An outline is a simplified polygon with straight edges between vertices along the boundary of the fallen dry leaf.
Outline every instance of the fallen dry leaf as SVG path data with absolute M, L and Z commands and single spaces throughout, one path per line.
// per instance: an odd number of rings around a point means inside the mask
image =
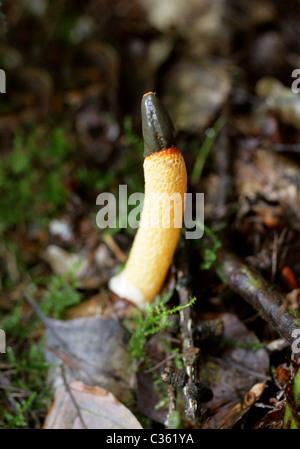
M 245 404 L 247 407 L 251 407 L 255 402 L 259 400 L 261 396 L 264 391 L 266 386 L 266 382 L 262 382 L 254 385 L 251 389 L 245 396 L 244 400 Z
M 129 333 L 119 320 L 108 319 L 93 316 L 93 317 L 78 318 L 66 321 L 54 320 L 49 320 L 50 326 L 47 330 L 46 360 L 51 363 L 63 362 L 68 382 L 76 380 L 80 380 L 90 386 L 98 385 L 110 391 L 119 399 L 123 401 L 130 397 L 130 383 L 131 377 L 128 373 L 129 368 L 127 348 Z M 61 366 L 54 365 L 50 370 L 49 379 L 54 390 L 62 385 Z
M 209 356 L 201 368 L 200 378 L 209 382 L 214 394 L 212 401 L 207 404 L 206 408 L 210 417 L 204 427 L 207 428 L 232 428 L 249 409 L 250 405 L 258 400 L 268 378 L 269 358 L 267 351 L 263 348 L 257 349 L 252 349 L 255 341 L 255 336 L 234 314 L 225 314 L 222 318 L 224 329 L 223 340 L 225 344 L 220 352 L 218 356 Z M 244 398 L 250 399 L 249 394 L 253 401 L 247 405 Z
M 101 387 L 89 387 L 79 381 L 74 381 L 69 384 L 70 393 L 65 386 L 61 386 L 56 392 L 54 401 L 44 423 L 44 429 L 81 429 L 85 428 L 90 429 L 142 429 L 140 424 L 131 412 L 110 393 Z M 75 400 L 76 406 L 74 405 Z
M 67 310 L 66 314 L 66 318 L 71 319 L 84 317 L 96 315 L 96 316 L 109 317 L 117 317 L 121 319 L 128 318 L 135 309 L 136 311 L 136 306 L 128 301 L 122 299 L 113 293 L 109 291 L 104 290 L 87 300 L 82 302 L 78 305 L 72 307 Z

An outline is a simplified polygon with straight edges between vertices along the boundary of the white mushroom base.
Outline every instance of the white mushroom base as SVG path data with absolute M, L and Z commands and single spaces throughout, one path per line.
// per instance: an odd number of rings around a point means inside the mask
M 144 309 L 144 296 L 137 287 L 128 281 L 126 277 L 126 273 L 123 271 L 115 276 L 111 278 L 108 285 L 111 291 L 119 296 L 119 297 L 124 298 L 130 301 L 136 305 L 140 308 Z

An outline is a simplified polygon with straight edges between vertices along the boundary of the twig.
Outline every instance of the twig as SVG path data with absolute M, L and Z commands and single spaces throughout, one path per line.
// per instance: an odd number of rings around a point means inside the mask
M 185 405 L 185 410 L 186 414 L 191 420 L 195 420 L 199 416 L 198 401 L 190 397 L 188 387 L 195 382 L 197 378 L 196 365 L 200 350 L 194 346 L 193 333 L 193 327 L 190 307 L 186 307 L 180 311 L 180 324 L 183 346 L 183 358 L 184 366 L 188 381 L 187 382 L 183 389 Z M 177 274 L 177 283 L 176 287 L 179 296 L 180 304 L 184 305 L 188 303 L 191 295 L 188 286 L 188 270 L 183 243 L 180 254 L 179 252 L 178 264 L 179 268 Z
M 75 370 L 79 368 L 77 363 L 75 362 L 77 361 L 72 361 L 72 356 L 73 355 L 64 353 L 63 351 L 56 348 L 50 347 L 49 345 L 45 345 L 45 349 L 48 351 L 53 353 L 57 358 L 61 359 L 62 362 L 70 367 Z M 71 355 L 71 359 L 70 357 Z
M 278 152 L 282 152 L 284 153 L 289 152 L 300 153 L 300 144 L 298 143 L 276 143 L 272 142 L 272 150 Z M 268 141 L 264 142 L 262 142 L 263 149 L 264 148 L 268 148 L 270 145 Z
M 34 298 L 25 291 L 24 290 L 20 290 L 21 294 L 25 297 L 26 300 L 34 310 L 35 312 L 41 320 L 45 325 L 47 327 L 49 323 L 49 319 L 45 316 L 41 309 L 38 305 Z
M 199 348 L 195 347 L 193 333 L 193 326 L 192 311 L 190 307 L 186 307 L 180 311 L 180 324 L 182 339 L 183 352 L 184 372 L 185 376 L 180 375 L 180 379 L 184 379 L 182 392 L 183 391 L 185 406 L 185 412 L 187 417 L 193 422 L 196 427 L 199 427 L 201 415 L 201 403 L 210 401 L 213 396 L 212 390 L 198 380 L 199 369 L 198 364 L 201 352 Z M 187 259 L 182 248 L 178 263 L 179 269 L 177 273 L 177 283 L 176 287 L 178 292 L 180 304 L 185 306 L 189 301 L 192 295 L 188 287 L 188 281 L 189 277 Z
M 245 372 L 248 376 L 248 377 L 252 376 L 255 379 L 265 381 L 266 379 L 266 375 L 251 369 L 246 366 L 242 364 L 237 362 L 231 358 L 227 356 L 221 358 L 213 356 L 210 356 L 211 360 L 218 362 L 216 363 L 221 363 L 221 362 L 233 367 L 237 370 L 239 370 Z
M 145 374 L 148 374 L 156 370 L 165 364 L 169 365 L 168 364 L 168 362 L 175 358 L 175 357 L 179 355 L 178 353 L 174 353 L 169 355 L 168 355 L 165 359 L 161 361 L 154 366 L 149 369 L 145 370 L 144 371 Z
M 108 234 L 103 237 L 103 240 L 108 247 L 115 255 L 121 262 L 126 262 L 127 258 L 126 254 L 125 254 L 117 244 L 111 235 Z
M 283 312 L 282 308 L 285 298 L 285 294 L 276 289 L 272 288 L 270 284 L 253 268 L 245 264 L 240 258 L 221 248 L 218 252 L 217 267 L 218 271 L 226 280 L 231 289 L 237 293 L 257 310 L 262 318 L 282 337 L 291 345 L 294 341 L 292 334 L 294 330 L 299 329 L 300 325 L 300 313 Z
M 51 331 L 59 343 L 63 346 L 65 346 L 64 342 L 63 341 L 59 336 L 55 330 L 53 325 L 52 324 L 50 319 L 46 317 L 37 303 L 32 296 L 27 293 L 26 291 L 22 290 L 21 291 L 22 295 L 23 295 L 27 302 L 28 302 L 47 329 Z
M 65 387 L 70 396 L 72 402 L 75 408 L 80 421 L 84 429 L 88 429 L 84 421 L 79 407 L 74 396 L 68 383 L 66 378 L 64 366 L 62 364 L 61 367 L 61 372 L 64 384 Z

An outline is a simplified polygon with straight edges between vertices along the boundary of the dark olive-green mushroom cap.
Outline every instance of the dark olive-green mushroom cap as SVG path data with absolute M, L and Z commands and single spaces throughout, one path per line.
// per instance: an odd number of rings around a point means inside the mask
M 175 140 L 175 129 L 172 121 L 168 113 L 156 95 L 156 93 L 150 92 L 143 96 L 141 108 L 142 118 L 142 127 L 144 143 L 144 157 L 148 156 L 163 149 L 173 147 Z

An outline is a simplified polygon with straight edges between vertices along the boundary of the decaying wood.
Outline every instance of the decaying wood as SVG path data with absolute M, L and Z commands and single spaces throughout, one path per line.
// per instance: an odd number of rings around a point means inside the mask
M 201 383 L 198 379 L 198 364 L 200 356 L 200 349 L 194 345 L 192 310 L 189 306 L 180 311 L 180 326 L 182 339 L 184 368 L 186 377 L 183 389 L 186 416 L 193 421 L 197 422 L 200 415 L 201 407 L 201 402 L 207 402 L 212 398 L 212 394 L 211 390 Z M 177 272 L 177 285 L 176 287 L 179 295 L 180 305 L 184 305 L 188 303 L 192 295 L 189 289 L 188 284 L 189 277 L 188 272 L 187 260 L 185 256 L 185 252 L 182 248 L 179 258 L 179 268 Z
M 194 346 L 192 325 L 191 311 L 188 306 L 180 311 L 180 326 L 182 338 L 184 370 L 185 369 L 188 380 L 183 389 L 185 404 L 185 411 L 188 418 L 195 420 L 199 413 L 197 400 L 191 398 L 188 394 L 188 385 L 193 384 L 196 380 L 196 364 L 200 350 Z M 177 289 L 181 305 L 184 305 L 188 303 L 191 297 L 190 292 L 187 286 L 187 271 L 182 269 L 178 269 L 177 278 Z
M 257 310 L 262 318 L 282 337 L 291 345 L 295 339 L 292 332 L 300 328 L 300 313 L 295 313 L 295 311 L 284 311 L 283 306 L 285 298 L 285 294 L 276 289 L 272 288 L 270 284 L 253 268 L 246 264 L 238 257 L 223 249 L 218 251 L 218 267 L 231 289 L 237 293 Z

